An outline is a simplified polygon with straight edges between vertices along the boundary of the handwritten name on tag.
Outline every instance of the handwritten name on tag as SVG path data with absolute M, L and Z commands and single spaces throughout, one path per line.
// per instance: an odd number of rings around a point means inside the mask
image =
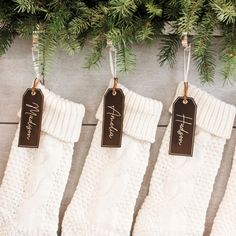
M 22 103 L 21 118 L 20 125 L 20 129 L 18 145 L 19 147 L 32 148 L 36 148 L 39 146 L 41 127 L 43 108 L 43 104 L 44 98 L 42 93 L 40 89 L 35 89 L 35 92 L 33 96 L 31 88 L 27 89 L 23 96 Z
M 187 99 L 187 103 L 185 105 L 184 101 L 183 103 L 184 99 L 183 97 L 178 97 L 175 101 L 173 105 L 172 118 L 172 122 L 170 142 L 169 153 L 171 155 L 175 155 L 192 156 L 193 152 L 194 142 L 196 119 L 197 106 L 193 98 L 188 97 Z
M 104 97 L 104 103 L 103 120 L 103 124 L 102 141 L 101 146 L 104 147 L 121 147 L 123 128 L 123 124 L 124 102 L 124 95 L 122 89 L 117 88 L 116 90 L 116 94 L 114 96 L 112 93 L 112 89 L 108 89 Z

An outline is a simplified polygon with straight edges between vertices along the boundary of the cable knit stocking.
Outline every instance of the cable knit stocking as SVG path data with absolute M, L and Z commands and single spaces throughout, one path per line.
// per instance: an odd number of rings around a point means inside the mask
M 77 104 L 63 99 L 49 91 L 42 85 L 38 85 L 44 95 L 44 107 L 42 124 L 42 128 L 39 149 L 23 148 L 18 147 L 19 126 L 12 145 L 9 159 L 0 189 L 0 236 L 50 236 L 57 235 L 59 209 L 63 194 L 66 185 L 71 164 L 74 142 L 78 141 L 85 109 L 83 105 Z
M 170 138 L 170 133 L 171 125 L 168 126 L 164 136 L 155 168 L 152 177 L 148 196 L 147 196 L 141 209 L 138 214 L 134 228 L 133 236 L 202 236 L 204 231 L 205 218 L 215 179 L 221 160 L 226 139 L 230 138 L 235 114 L 235 107 L 221 101 L 193 86 L 189 84 L 189 96 L 193 97 L 197 105 L 197 111 L 195 140 L 193 157 L 189 157 L 168 155 Z M 176 96 L 182 96 L 184 85 L 180 83 Z
M 235 236 L 236 234 L 236 148 L 235 150 L 233 162 L 233 163 L 231 172 L 227 186 L 225 194 L 221 203 L 215 219 L 214 222 L 211 234 L 211 236 Z
M 62 235 L 67 236 L 129 236 L 131 228 L 136 199 L 138 195 L 148 162 L 151 143 L 155 141 L 155 136 L 158 123 L 162 108 L 162 104 L 155 100 L 141 96 L 131 91 L 119 84 L 118 87 L 122 88 L 125 95 L 125 103 L 122 148 L 109 148 L 101 147 L 102 124 L 103 112 L 103 101 L 101 104 L 96 115 L 98 122 L 87 158 L 76 191 L 64 217 L 62 229 Z

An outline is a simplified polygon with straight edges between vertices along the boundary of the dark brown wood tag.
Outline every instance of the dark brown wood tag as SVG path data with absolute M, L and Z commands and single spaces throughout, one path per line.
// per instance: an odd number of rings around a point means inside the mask
M 31 88 L 28 88 L 24 94 L 23 96 L 22 103 L 21 117 L 20 126 L 20 131 L 18 145 L 19 147 L 32 148 L 38 148 L 39 144 L 41 128 L 42 117 L 43 109 L 44 96 L 40 89 L 35 89 L 35 91 L 33 94 Z
M 112 92 L 114 90 L 110 89 L 109 88 L 104 96 L 104 103 L 103 120 L 103 124 L 102 141 L 101 146 L 104 147 L 111 147 L 116 148 L 121 147 L 123 128 L 124 105 L 124 103 L 125 97 L 121 88 L 116 88 L 116 93 L 114 96 Z
M 192 156 L 193 152 L 194 142 L 195 131 L 196 121 L 197 106 L 193 98 L 189 97 L 187 97 L 187 102 L 185 105 L 184 101 L 184 97 L 178 97 L 175 101 L 173 105 L 172 118 L 172 124 L 170 141 L 169 154 L 173 155 Z

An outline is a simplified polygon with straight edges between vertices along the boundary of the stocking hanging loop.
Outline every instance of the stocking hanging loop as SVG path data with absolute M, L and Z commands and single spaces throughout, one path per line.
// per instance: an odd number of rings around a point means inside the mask
M 116 71 L 117 73 L 116 57 L 117 51 L 114 45 L 113 45 L 112 41 L 107 41 L 107 45 L 109 48 L 109 56 L 110 68 L 112 76 L 114 80 L 113 86 L 112 89 L 112 95 L 115 96 L 116 94 L 116 90 L 118 82 L 117 74 Z
M 32 40 L 32 57 L 34 70 L 35 72 L 37 80 L 38 78 L 44 85 L 44 72 L 43 74 L 44 69 L 44 65 L 43 58 L 44 56 L 40 49 L 40 43 L 43 43 L 41 42 L 40 41 L 40 37 L 44 32 L 44 30 L 41 25 L 37 25 L 37 29 L 33 31 Z
M 184 48 L 184 98 L 183 103 L 186 104 L 188 103 L 187 97 L 188 95 L 188 78 L 190 66 L 191 56 L 191 43 L 189 42 L 187 33 L 184 33 L 182 39 L 182 45 Z
M 110 68 L 113 79 L 114 78 L 118 77 L 117 76 L 117 67 L 116 63 L 117 59 L 116 56 L 117 58 L 117 51 L 115 47 L 111 41 L 108 41 L 107 44 L 109 48 L 109 56 Z

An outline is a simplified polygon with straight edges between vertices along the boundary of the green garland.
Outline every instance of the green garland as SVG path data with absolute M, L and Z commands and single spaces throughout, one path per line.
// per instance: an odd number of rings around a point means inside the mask
M 102 57 L 102 51 L 107 45 L 107 40 L 112 41 L 117 50 L 117 65 L 120 72 L 132 70 L 135 66 L 135 56 L 132 49 L 132 44 L 143 43 L 149 43 L 155 40 L 159 40 L 161 46 L 158 56 L 161 65 L 167 62 L 171 66 L 175 65 L 176 53 L 181 45 L 181 36 L 186 33 L 190 35 L 194 32 L 192 40 L 193 59 L 199 72 L 202 82 L 212 82 L 214 78 L 217 55 L 219 55 L 222 67 L 222 78 L 226 81 L 232 80 L 236 74 L 236 34 L 235 30 L 236 12 L 236 1 L 232 0 L 167 0 L 111 0 L 107 1 L 83 0 L 19 0 L 9 1 L 0 0 L 0 55 L 4 54 L 11 45 L 15 37 L 30 37 L 33 31 L 39 27 L 43 30 L 40 41 L 40 50 L 42 50 L 44 57 L 44 61 L 50 61 L 56 49 L 61 48 L 71 55 L 78 51 L 84 46 L 85 42 L 91 44 L 92 49 L 87 56 L 85 63 L 86 68 L 99 64 Z M 218 26 L 222 33 L 223 43 L 219 53 L 213 50 L 214 29 Z M 172 32 L 166 33 L 166 28 L 169 24 Z

